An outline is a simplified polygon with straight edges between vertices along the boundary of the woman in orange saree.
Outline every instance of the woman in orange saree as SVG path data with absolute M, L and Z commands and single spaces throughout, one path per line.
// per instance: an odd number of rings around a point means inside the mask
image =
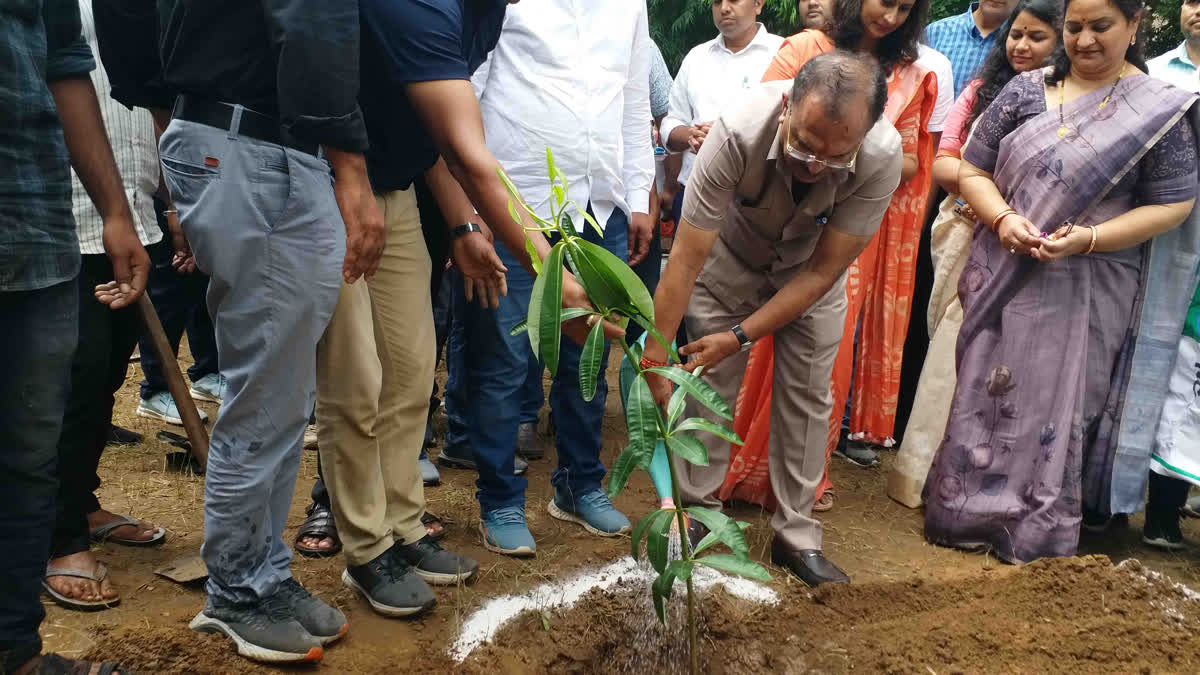
M 936 100 L 937 86 L 935 74 L 916 64 L 918 40 L 925 26 L 929 0 L 839 0 L 833 38 L 817 30 L 805 30 L 787 39 L 764 75 L 763 81 L 792 79 L 804 64 L 817 55 L 838 48 L 872 52 L 888 72 L 889 99 L 884 113 L 901 134 L 905 158 L 901 181 L 876 236 L 847 272 L 846 287 L 848 305 L 843 341 L 835 364 L 831 386 L 833 402 L 826 453 L 826 474 L 817 490 L 817 510 L 826 510 L 831 501 L 828 461 L 837 443 L 853 370 L 852 430 L 869 442 L 887 444 L 893 434 L 904 343 L 908 329 L 920 231 L 924 220 L 934 149 L 927 127 Z M 717 495 L 723 500 L 735 498 L 772 507 L 775 503 L 767 479 L 767 450 L 773 346 L 768 338 L 754 346 L 735 408 L 734 430 L 746 443 L 733 449 L 729 472 Z M 853 343 L 860 318 L 857 353 Z

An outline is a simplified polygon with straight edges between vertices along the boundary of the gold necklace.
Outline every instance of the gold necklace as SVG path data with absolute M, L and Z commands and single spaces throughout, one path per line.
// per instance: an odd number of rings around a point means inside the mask
M 1069 130 L 1065 122 L 1064 112 L 1065 98 L 1065 76 L 1058 84 L 1060 126 L 1057 132 L 1058 138 L 1064 138 L 1069 134 Z M 1109 102 L 1117 86 L 1125 74 L 1128 63 L 1126 62 L 1122 67 L 1117 79 L 1115 80 L 1108 93 L 1097 108 L 1097 111 L 1102 110 Z

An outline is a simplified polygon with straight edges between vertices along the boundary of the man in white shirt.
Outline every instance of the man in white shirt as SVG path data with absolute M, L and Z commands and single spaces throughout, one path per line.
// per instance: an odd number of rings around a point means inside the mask
M 478 94 L 488 146 L 529 204 L 544 217 L 549 217 L 550 184 L 547 178 L 545 148 L 550 147 L 569 188 L 569 199 L 590 210 L 605 231 L 602 238 L 576 213 L 573 224 L 584 237 L 633 262 L 644 256 L 652 229 L 648 205 L 654 173 L 649 94 L 650 43 L 645 2 L 546 0 L 510 5 L 496 49 L 472 79 Z M 505 249 L 497 249 L 508 270 L 508 294 L 495 310 L 482 309 L 455 292 L 454 320 L 466 338 L 460 383 L 471 398 L 466 414 L 470 443 L 479 474 L 477 482 L 483 540 L 487 549 L 510 555 L 533 555 L 536 547 L 525 521 L 525 478 L 513 474 L 516 445 L 523 414 L 541 407 L 541 364 L 534 358 L 526 335 L 512 336 L 509 330 L 526 317 L 533 279 Z M 551 479 L 556 491 L 548 507 L 552 516 L 580 524 L 594 534 L 613 537 L 630 530 L 629 521 L 611 505 L 600 484 L 606 471 L 599 457 L 607 387 L 602 376 L 592 402 L 584 401 L 578 386 L 579 345 L 564 338 L 557 375 L 550 396 L 556 422 L 558 466 Z
M 1186 39 L 1178 47 L 1148 61 L 1149 74 L 1180 88 L 1193 92 L 1200 92 L 1200 26 L 1200 0 L 1185 0 L 1181 4 L 1180 27 Z
M 764 0 L 712 0 L 713 21 L 720 33 L 717 37 L 693 48 L 683 60 L 673 85 L 667 117 L 659 128 L 668 152 L 685 153 L 678 181 L 685 189 L 695 158 L 711 125 L 731 102 L 743 100 L 748 91 L 757 87 L 766 69 L 780 48 L 784 38 L 768 32 L 756 19 L 762 10 Z

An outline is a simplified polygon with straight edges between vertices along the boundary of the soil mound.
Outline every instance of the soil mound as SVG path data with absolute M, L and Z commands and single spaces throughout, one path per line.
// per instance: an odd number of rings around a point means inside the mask
M 914 581 L 823 587 L 813 592 L 793 584 L 781 591 L 778 606 L 758 605 L 735 599 L 718 590 L 701 596 L 701 669 L 707 673 L 881 672 L 885 673 L 1068 672 L 1200 672 L 1200 597 L 1131 561 L 1116 567 L 1104 556 L 1039 561 L 1020 568 L 1002 568 L 951 581 Z M 477 648 L 464 665 L 467 673 L 544 673 L 680 672 L 687 658 L 681 616 L 664 631 L 650 621 L 648 588 L 627 586 L 589 592 L 570 610 L 526 613 L 500 631 L 493 643 Z M 673 612 L 679 617 L 680 594 Z

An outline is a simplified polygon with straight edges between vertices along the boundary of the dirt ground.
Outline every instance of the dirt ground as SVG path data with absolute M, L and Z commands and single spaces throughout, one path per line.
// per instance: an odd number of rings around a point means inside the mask
M 890 500 L 884 491 L 891 453 L 880 468 L 866 470 L 835 460 L 836 508 L 823 517 L 826 554 L 853 578 L 852 586 L 811 592 L 779 568 L 770 567 L 782 603 L 776 608 L 753 607 L 713 594 L 702 602 L 706 672 L 985 672 L 1200 672 L 1200 602 L 1115 567 L 1099 557 L 1012 568 L 982 555 L 966 554 L 929 545 L 921 537 L 921 515 Z M 411 621 L 379 618 L 339 581 L 343 559 L 294 559 L 293 574 L 312 592 L 344 611 L 352 623 L 348 637 L 327 650 L 320 666 L 299 669 L 336 673 L 431 672 L 609 672 L 641 667 L 618 647 L 624 642 L 641 638 L 634 629 L 649 606 L 642 595 L 610 591 L 593 593 L 574 610 L 519 619 L 460 667 L 446 653 L 466 615 L 491 597 L 521 591 L 627 555 L 628 539 L 601 539 L 547 515 L 554 450 L 547 443 L 547 458 L 530 464 L 527 515 L 539 548 L 537 558 L 522 561 L 487 552 L 480 543 L 473 473 L 442 469 L 442 485 L 425 490 L 430 509 L 447 520 L 446 546 L 481 561 L 480 575 L 470 586 L 437 588 L 438 605 L 431 614 Z M 157 429 L 183 430 L 134 416 L 141 370 L 135 362 L 118 397 L 114 421 L 148 436 L 139 446 L 109 448 L 101 462 L 99 499 L 108 510 L 136 515 L 169 529 L 165 546 L 143 550 L 108 544 L 96 548 L 123 597 L 120 607 L 97 613 L 71 612 L 46 601 L 47 618 L 41 629 L 47 648 L 71 656 L 105 657 L 149 672 L 192 673 L 269 672 L 236 656 L 225 639 L 191 633 L 186 625 L 204 603 L 203 589 L 178 585 L 151 573 L 169 560 L 198 552 L 203 536 L 203 479 L 166 471 L 164 457 L 172 448 L 153 439 Z M 1141 561 L 1137 566 L 1200 590 L 1200 550 L 1164 555 L 1140 545 L 1140 517 L 1132 517 L 1129 526 L 1083 542 L 1080 554 Z M 603 458 L 609 466 L 626 443 L 613 366 L 609 371 L 610 389 Z M 637 471 L 615 504 L 634 520 L 655 506 L 654 491 L 646 475 Z M 753 524 L 747 536 L 756 559 L 769 563 L 769 513 L 742 504 L 732 514 Z M 288 541 L 302 521 L 316 467 L 315 454 L 306 451 L 289 520 Z M 1200 542 L 1200 520 L 1184 523 L 1185 535 Z M 215 418 L 215 406 L 202 406 Z

